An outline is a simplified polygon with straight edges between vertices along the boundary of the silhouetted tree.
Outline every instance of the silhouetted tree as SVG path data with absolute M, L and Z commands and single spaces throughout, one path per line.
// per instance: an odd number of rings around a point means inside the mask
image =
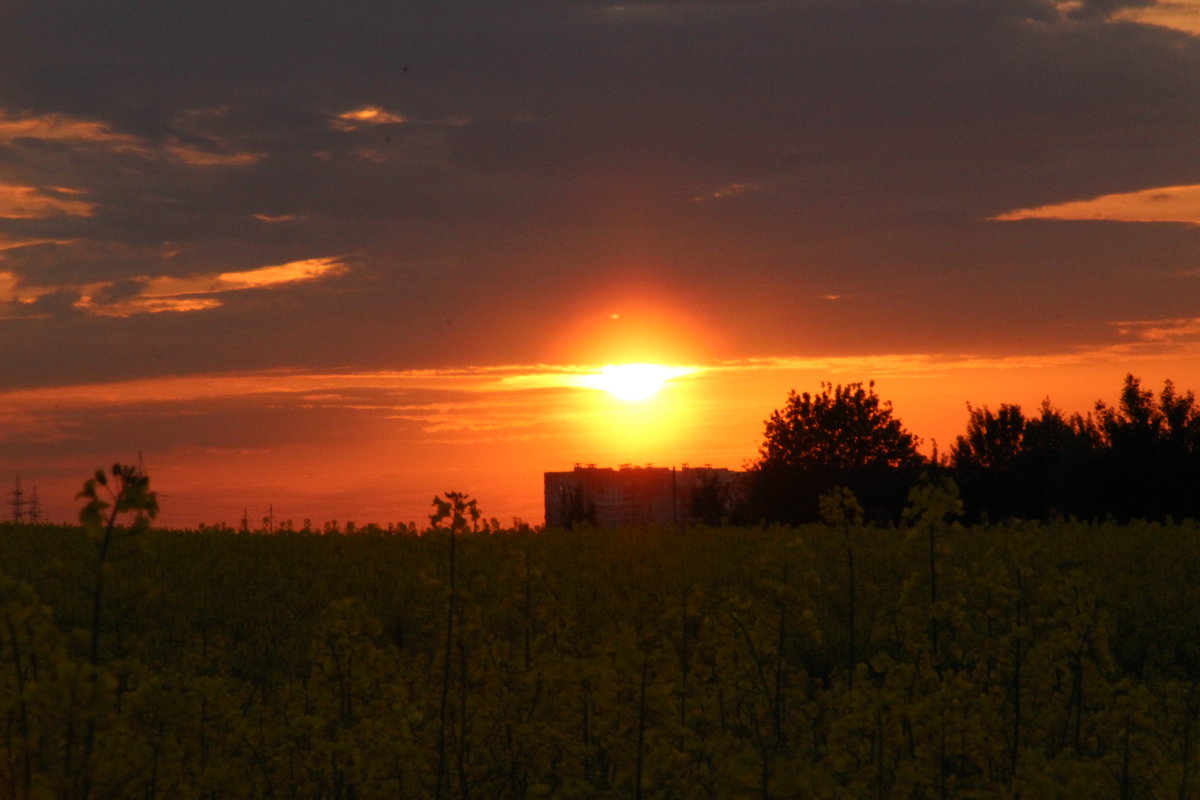
M 1192 393 L 1179 395 L 1171 381 L 1166 381 L 1157 401 L 1152 390 L 1143 389 L 1137 377 L 1127 374 L 1117 405 L 1113 407 L 1097 401 L 1096 416 L 1103 447 L 1102 462 L 1103 489 L 1111 504 L 1110 511 L 1119 519 L 1163 517 L 1167 515 L 1194 515 L 1200 508 L 1199 492 L 1200 466 L 1196 455 L 1200 449 L 1200 420 Z
M 1119 519 L 1194 516 L 1200 511 L 1200 415 L 1193 393 L 1179 394 L 1168 380 L 1158 398 L 1133 376 L 1127 374 L 1116 406 L 1097 401 L 1092 414 L 1068 416 L 1044 401 L 1038 416 L 1025 419 L 1017 406 L 1002 405 L 998 414 L 970 407 L 967 433 L 957 439 L 950 461 L 963 494 L 969 518 L 1006 517 L 1043 518 L 1057 513 L 1091 519 L 1111 515 Z
M 1020 452 L 1026 421 L 1019 405 L 1001 404 L 998 412 L 994 413 L 986 406 L 977 409 L 968 404 L 969 416 L 966 435 L 957 437 L 951 456 L 951 463 L 956 469 L 975 468 L 985 469 L 1010 468 Z
M 965 500 L 966 513 L 970 519 L 977 519 L 985 514 L 995 517 L 1023 516 L 1027 512 L 1028 498 L 1023 497 L 1018 485 L 1022 478 L 1015 465 L 1021 453 L 1027 419 L 1018 405 L 1002 404 L 995 414 L 986 406 L 977 409 L 968 404 L 968 421 L 966 434 L 957 438 L 951 452 L 950 463 Z
M 1177 394 L 1173 382 L 1166 380 L 1160 398 L 1160 407 L 1166 427 L 1166 435 L 1172 449 L 1182 454 L 1194 455 L 1200 452 L 1200 412 L 1197 408 L 1194 394 L 1190 391 L 1181 396 Z
M 865 386 L 859 382 L 836 386 L 822 382 L 820 394 L 790 392 L 784 408 L 774 411 L 765 423 L 765 434 L 758 461 L 752 465 L 748 497 L 751 514 L 763 519 L 793 523 L 819 519 L 818 497 L 838 485 L 851 489 L 872 518 L 898 518 L 908 490 L 923 460 L 917 450 L 918 441 L 893 415 L 891 403 L 880 400 L 871 382 Z

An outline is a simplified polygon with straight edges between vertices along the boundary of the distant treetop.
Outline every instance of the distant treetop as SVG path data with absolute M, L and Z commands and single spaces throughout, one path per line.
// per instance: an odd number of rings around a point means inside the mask
M 872 381 L 865 386 L 860 382 L 836 386 L 822 381 L 820 394 L 790 392 L 784 407 L 773 412 L 766 422 L 765 436 L 755 468 L 760 470 L 779 468 L 842 472 L 878 467 L 914 467 L 923 460 L 917 450 L 919 440 L 894 417 L 890 401 L 880 401 Z

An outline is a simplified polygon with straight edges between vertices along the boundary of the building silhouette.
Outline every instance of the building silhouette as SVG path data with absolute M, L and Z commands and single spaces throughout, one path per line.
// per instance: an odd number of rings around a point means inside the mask
M 567 527 L 586 522 L 602 527 L 657 525 L 682 525 L 703 521 L 695 516 L 693 501 L 701 491 L 715 493 L 727 506 L 740 490 L 740 477 L 743 473 L 724 468 L 683 466 L 679 469 L 663 467 L 622 465 L 616 468 L 576 464 L 571 471 L 543 473 L 546 527 Z

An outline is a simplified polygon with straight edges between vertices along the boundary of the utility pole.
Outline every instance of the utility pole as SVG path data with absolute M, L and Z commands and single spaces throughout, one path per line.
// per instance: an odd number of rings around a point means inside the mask
M 22 491 L 20 478 L 17 476 L 11 495 L 12 519 L 14 523 L 20 524 L 24 522 L 24 510 L 25 502 Z
M 37 487 L 36 485 L 32 488 L 30 498 L 28 502 L 28 520 L 30 524 L 38 524 L 40 521 L 40 504 Z
M 677 473 L 674 464 L 671 469 L 672 515 L 672 522 L 678 527 L 680 532 L 683 533 L 683 525 L 679 515 L 678 500 Z

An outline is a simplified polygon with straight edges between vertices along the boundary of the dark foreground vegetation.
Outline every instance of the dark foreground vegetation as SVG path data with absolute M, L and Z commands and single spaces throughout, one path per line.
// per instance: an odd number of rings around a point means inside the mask
M 1056 797 L 1183 798 L 1200 796 L 1200 527 L 1193 523 L 1009 523 L 962 527 L 954 486 L 933 480 L 916 487 L 899 526 L 864 526 L 855 500 L 841 491 L 825 497 L 825 522 L 799 527 L 474 532 L 467 499 L 448 495 L 436 529 L 417 535 L 161 531 L 107 526 L 148 507 L 145 491 L 116 508 L 95 508 L 88 528 L 0 526 L 0 651 L 0 796 L 8 798 L 787 798 Z
M 1010 403 L 995 409 L 968 406 L 968 426 L 948 451 L 926 458 L 916 450 L 918 441 L 893 414 L 892 407 L 875 393 L 874 384 L 824 385 L 818 394 L 794 393 L 767 421 L 759 458 L 753 464 L 744 496 L 728 516 L 736 521 L 810 522 L 820 519 L 819 496 L 838 486 L 851 487 L 874 521 L 899 520 L 909 489 L 924 471 L 952 478 L 961 490 L 967 520 L 1048 519 L 1057 516 L 1125 521 L 1200 518 L 1200 408 L 1192 392 L 1179 392 L 1169 380 L 1156 395 L 1129 374 L 1115 406 L 1099 401 L 1086 413 L 1065 413 L 1046 400 L 1034 414 Z

